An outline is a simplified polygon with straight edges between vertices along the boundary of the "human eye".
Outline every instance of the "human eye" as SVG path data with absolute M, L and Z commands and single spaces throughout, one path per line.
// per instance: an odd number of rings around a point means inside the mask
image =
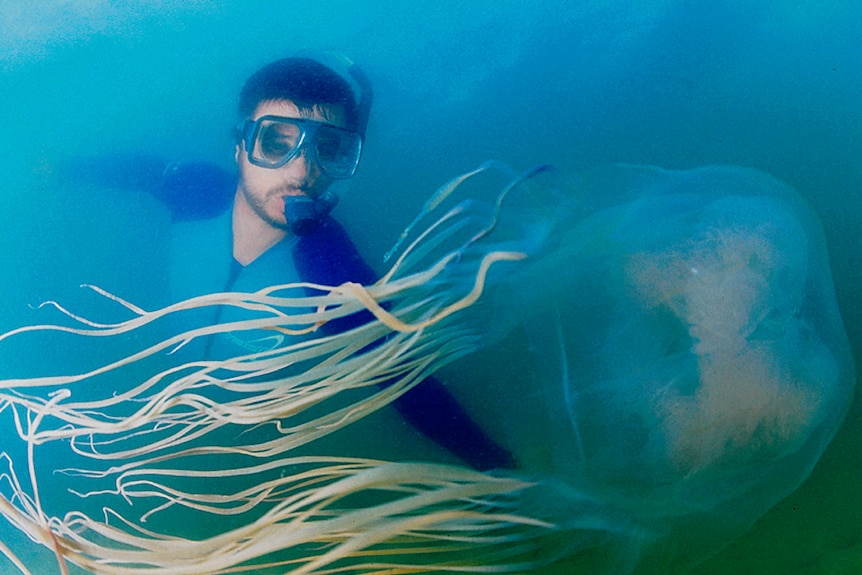
M 321 130 L 317 135 L 315 142 L 317 152 L 320 157 L 330 159 L 338 156 L 341 146 L 341 139 L 338 133 Z
M 273 124 L 262 127 L 258 140 L 261 153 L 268 158 L 280 158 L 286 156 L 294 150 L 297 144 L 299 137 L 299 131 L 297 127 L 287 124 Z

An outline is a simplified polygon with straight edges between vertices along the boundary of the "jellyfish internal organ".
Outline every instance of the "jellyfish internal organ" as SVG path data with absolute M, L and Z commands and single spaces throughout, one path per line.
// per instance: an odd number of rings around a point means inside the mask
M 645 312 L 663 308 L 678 320 L 690 339 L 690 350 L 696 359 L 700 385 L 688 394 L 672 383 L 658 390 L 653 407 L 663 421 L 661 428 L 670 462 L 679 469 L 690 473 L 709 465 L 756 456 L 765 450 L 798 448 L 800 442 L 822 414 L 825 385 L 838 379 L 837 361 L 812 333 L 809 324 L 798 315 L 803 302 L 808 250 L 804 230 L 773 200 L 730 197 L 717 201 L 704 216 L 717 218 L 682 245 L 632 254 L 624 272 Z M 743 221 L 758 213 L 772 214 L 768 221 Z

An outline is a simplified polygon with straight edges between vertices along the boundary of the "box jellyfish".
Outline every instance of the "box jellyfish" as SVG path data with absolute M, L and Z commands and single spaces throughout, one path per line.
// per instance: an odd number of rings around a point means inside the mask
M 853 392 L 853 371 L 818 221 L 793 191 L 759 171 L 718 167 L 678 172 L 624 165 L 598 169 L 563 183 L 546 180 L 553 170 L 543 166 L 519 176 L 490 162 L 440 188 L 390 251 L 391 269 L 375 285 L 275 286 L 253 293 L 210 294 L 151 311 L 94 287 L 105 307 L 92 317 L 51 302 L 55 320 L 0 335 L 4 358 L 30 350 L 57 350 L 0 381 L 0 423 L 4 430 L 0 514 L 6 519 L 0 550 L 20 572 L 158 573 L 437 573 L 444 572 L 533 573 L 680 571 L 735 537 L 807 477 L 839 425 Z M 512 452 L 518 468 L 481 472 L 415 449 L 403 427 L 368 427 L 388 406 L 436 371 L 479 425 Z M 245 330 L 278 334 L 285 345 L 226 359 L 184 361 L 179 351 L 196 339 Z M 174 334 L 174 318 L 211 306 L 230 306 L 245 316 L 226 324 L 193 326 Z M 344 332 L 314 338 L 319 326 L 367 310 L 369 321 Z M 506 176 L 501 184 L 484 184 L 495 169 Z M 386 450 L 398 433 L 404 442 Z

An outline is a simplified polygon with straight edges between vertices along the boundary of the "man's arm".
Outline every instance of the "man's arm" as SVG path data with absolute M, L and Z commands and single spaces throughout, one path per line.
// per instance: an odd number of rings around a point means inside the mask
M 113 188 L 125 191 L 142 191 L 153 195 L 168 208 L 174 221 L 186 221 L 212 218 L 225 212 L 230 206 L 236 187 L 236 177 L 219 166 L 205 162 L 172 163 L 160 157 L 143 154 L 119 153 L 71 159 L 64 161 L 60 176 L 73 182 Z
M 511 454 L 486 434 L 466 413 L 442 382 L 433 377 L 429 377 L 394 402 L 394 406 L 405 419 L 425 435 L 478 470 L 515 467 L 515 461 Z M 325 285 L 338 285 L 346 281 L 370 284 L 376 281 L 376 274 L 364 261 L 342 227 L 331 218 L 327 218 L 317 231 L 308 236 L 301 237 L 294 248 L 294 261 L 300 277 L 304 280 Z M 366 311 L 325 323 L 321 329 L 328 334 L 340 333 L 373 320 L 373 316 Z

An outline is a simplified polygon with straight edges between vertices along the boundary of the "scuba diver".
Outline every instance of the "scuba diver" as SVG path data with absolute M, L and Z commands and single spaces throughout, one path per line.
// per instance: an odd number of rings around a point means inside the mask
M 173 224 L 170 279 L 172 301 L 221 291 L 256 291 L 267 286 L 299 282 L 336 285 L 349 281 L 368 285 L 378 279 L 374 271 L 365 263 L 343 228 L 329 214 L 338 200 L 329 187 L 335 181 L 352 177 L 359 163 L 371 107 L 372 90 L 366 75 L 352 62 L 332 55 L 327 62 L 318 57 L 290 57 L 271 62 L 250 76 L 240 92 L 235 140 L 236 176 L 211 163 L 174 164 L 157 157 L 123 154 L 77 161 L 70 169 L 72 178 L 94 184 L 146 190 L 169 208 Z M 478 470 L 514 467 L 512 455 L 487 435 L 467 414 L 441 382 L 431 376 L 393 403 L 401 415 L 419 431 Z M 373 319 L 367 312 L 323 324 L 321 329 L 326 335 L 350 329 Z M 213 342 L 211 337 L 198 351 L 204 359 L 214 353 L 213 345 L 239 345 L 251 350 L 256 341 Z M 220 305 L 212 323 L 226 322 Z

